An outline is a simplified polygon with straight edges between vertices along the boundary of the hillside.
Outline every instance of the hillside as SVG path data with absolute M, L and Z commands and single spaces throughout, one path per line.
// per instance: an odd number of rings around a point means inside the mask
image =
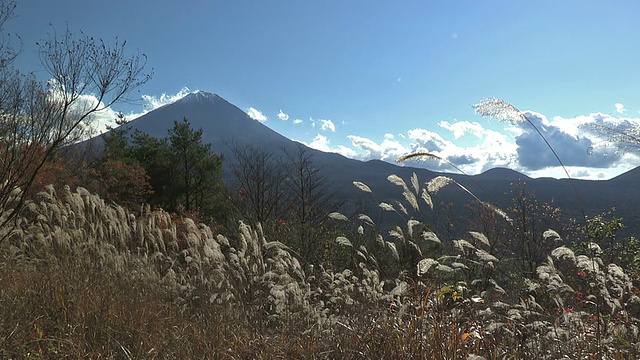
M 640 200 L 640 169 L 635 169 L 613 179 L 604 181 L 575 180 L 542 178 L 534 179 L 509 169 L 497 168 L 470 177 L 458 174 L 446 174 L 462 184 L 483 200 L 489 201 L 501 207 L 509 206 L 511 185 L 521 180 L 527 183 L 527 188 L 533 191 L 540 202 L 552 202 L 573 217 L 580 217 L 582 207 L 588 215 L 601 213 L 615 207 L 619 216 L 627 218 L 633 230 L 640 217 L 635 207 Z M 292 151 L 300 144 L 285 137 L 259 122 L 252 119 L 243 111 L 216 94 L 204 92 L 195 92 L 177 101 L 145 114 L 125 125 L 157 137 L 164 137 L 175 120 L 188 119 L 194 128 L 203 128 L 203 142 L 212 144 L 213 151 L 224 156 L 227 167 L 232 160 L 227 144 L 231 141 L 241 146 L 247 145 L 278 154 L 285 150 Z M 414 171 L 422 183 L 440 174 L 424 169 L 401 166 L 377 160 L 363 162 L 332 153 L 327 153 L 309 148 L 307 150 L 341 196 L 349 201 L 362 198 L 352 185 L 352 181 L 360 181 L 369 185 L 374 191 L 370 200 L 374 203 L 399 197 L 398 188 L 385 180 L 389 174 L 396 174 L 408 181 Z M 443 191 L 438 201 L 465 204 L 471 200 L 463 191 Z M 99 144 L 100 138 L 91 141 Z M 227 170 L 223 176 L 230 178 Z

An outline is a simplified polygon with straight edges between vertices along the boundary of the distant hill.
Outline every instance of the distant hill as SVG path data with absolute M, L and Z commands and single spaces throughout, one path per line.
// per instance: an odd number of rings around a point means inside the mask
M 509 205 L 511 184 L 521 180 L 527 183 L 528 188 L 534 191 L 540 202 L 552 202 L 573 216 L 579 217 L 581 205 L 588 214 L 596 214 L 617 207 L 617 216 L 623 216 L 631 229 L 636 229 L 636 224 L 640 224 L 640 215 L 637 209 L 640 202 L 640 169 L 635 169 L 607 181 L 573 180 L 573 186 L 568 179 L 559 180 L 546 178 L 534 179 L 509 169 L 496 168 L 474 176 L 466 176 L 458 174 L 447 174 L 464 185 L 479 197 L 504 208 Z M 246 113 L 216 94 L 197 92 L 150 112 L 125 125 L 157 137 L 165 137 L 175 120 L 181 120 L 186 117 L 195 129 L 202 128 L 204 143 L 211 143 L 213 151 L 224 156 L 227 163 L 231 160 L 226 144 L 230 140 L 240 145 L 245 144 L 276 153 L 286 150 L 295 150 L 299 144 L 272 130 L 263 124 L 250 118 Z M 372 204 L 391 199 L 398 199 L 401 195 L 400 189 L 386 180 L 387 176 L 395 173 L 409 182 L 410 175 L 415 171 L 422 184 L 440 174 L 424 169 L 401 166 L 377 160 L 364 162 L 347 158 L 339 154 L 322 152 L 309 147 L 308 151 L 326 176 L 333 182 L 340 195 L 351 202 L 362 201 L 363 195 L 351 183 L 356 180 L 367 184 L 375 191 L 370 200 Z M 462 191 L 451 189 L 438 194 L 435 200 L 456 203 L 463 205 L 472 199 Z M 101 141 L 100 137 L 90 140 L 99 146 Z

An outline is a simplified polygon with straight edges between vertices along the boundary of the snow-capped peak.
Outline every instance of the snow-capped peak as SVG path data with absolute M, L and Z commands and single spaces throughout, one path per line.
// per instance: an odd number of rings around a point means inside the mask
M 183 97 L 180 101 L 189 102 L 193 102 L 214 101 L 220 99 L 221 98 L 217 95 L 213 93 L 206 92 L 198 90 L 194 92 L 190 93 Z

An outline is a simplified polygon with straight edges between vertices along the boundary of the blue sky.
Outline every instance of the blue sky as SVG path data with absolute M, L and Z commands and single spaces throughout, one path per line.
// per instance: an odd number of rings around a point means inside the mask
M 419 150 L 437 153 L 472 174 L 497 166 L 506 166 L 533 176 L 563 176 L 551 155 L 527 124 L 507 124 L 475 115 L 471 105 L 487 97 L 503 98 L 526 112 L 555 146 L 574 177 L 606 179 L 640 164 L 637 154 L 603 147 L 595 134 L 577 131 L 577 125 L 587 123 L 636 126 L 640 117 L 640 50 L 640 28 L 635 24 L 640 5 L 638 1 L 452 1 L 242 1 L 175 1 L 19 0 L 16 15 L 4 30 L 19 34 L 25 46 L 17 64 L 24 70 L 39 70 L 36 42 L 54 29 L 69 29 L 109 40 L 117 36 L 127 41 L 128 49 L 148 55 L 148 66 L 154 70 L 154 78 L 133 95 L 140 101 L 114 108 L 134 116 L 195 90 L 215 92 L 279 133 L 322 150 L 335 151 L 360 159 L 382 158 L 389 161 L 404 153 Z M 421 166 L 451 171 L 450 165 L 431 162 Z

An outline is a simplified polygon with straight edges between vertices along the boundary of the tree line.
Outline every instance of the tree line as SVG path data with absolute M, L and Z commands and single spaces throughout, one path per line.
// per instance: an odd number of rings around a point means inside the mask
M 159 139 L 129 127 L 121 113 L 115 121 L 119 125 L 103 135 L 104 149 L 89 165 L 88 175 L 83 183 L 104 198 L 128 207 L 135 211 L 145 204 L 177 214 L 191 217 L 198 222 L 209 224 L 222 231 L 226 229 L 234 230 L 240 220 L 254 225 L 259 224 L 272 240 L 279 240 L 295 249 L 306 261 L 321 262 L 325 254 L 328 226 L 328 214 L 342 205 L 331 182 L 323 175 L 307 148 L 300 144 L 293 150 L 282 150 L 283 154 L 239 143 L 232 139 L 226 141 L 229 157 L 227 182 L 223 181 L 224 157 L 213 152 L 211 145 L 203 142 L 203 130 L 193 128 L 188 119 L 177 120 L 164 138 Z

